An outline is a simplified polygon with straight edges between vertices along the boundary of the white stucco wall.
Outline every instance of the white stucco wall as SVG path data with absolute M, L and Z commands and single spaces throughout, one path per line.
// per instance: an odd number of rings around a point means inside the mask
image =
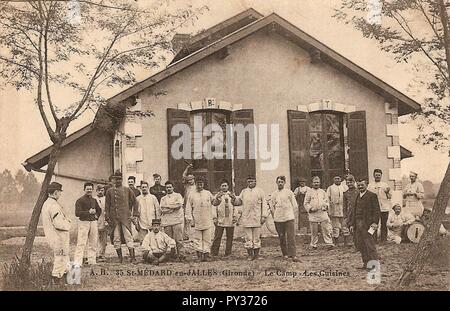
M 355 105 L 357 110 L 365 110 L 367 119 L 369 176 L 374 168 L 381 168 L 387 174 L 388 169 L 392 167 L 392 159 L 387 158 L 386 151 L 391 139 L 386 136 L 384 99 L 354 80 L 324 63 L 312 64 L 308 53 L 294 44 L 277 35 L 260 32 L 244 39 L 231 46 L 230 55 L 223 60 L 213 55 L 172 76 L 139 94 L 142 104 L 142 109 L 154 111 L 155 117 L 142 120 L 143 136 L 138 138 L 137 144 L 144 149 L 144 160 L 138 164 L 138 171 L 144 173 L 144 179 L 151 180 L 152 173 L 157 172 L 161 174 L 164 181 L 168 176 L 167 131 L 166 108 L 177 108 L 178 103 L 187 103 L 211 97 L 236 104 L 242 104 L 244 109 L 254 109 L 255 124 L 265 124 L 278 123 L 280 130 L 280 151 L 281 157 L 278 169 L 270 171 L 260 171 L 261 160 L 256 161 L 256 172 L 259 185 L 268 193 L 275 189 L 275 178 L 279 175 L 286 175 L 290 182 L 288 143 L 287 110 L 296 110 L 297 105 L 305 105 L 327 99 L 347 105 Z M 167 96 L 154 97 L 151 93 L 165 90 Z

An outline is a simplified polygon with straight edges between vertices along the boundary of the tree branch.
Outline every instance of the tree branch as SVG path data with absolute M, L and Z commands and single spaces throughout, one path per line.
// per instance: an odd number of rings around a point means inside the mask
M 414 37 L 408 24 L 406 24 L 406 28 L 403 24 L 395 15 L 394 11 L 391 16 L 396 20 L 399 25 L 405 32 L 413 41 L 418 43 L 421 50 L 424 54 L 437 68 L 441 74 L 444 79 L 449 83 L 449 78 L 448 78 L 446 73 L 444 72 L 442 68 L 436 61 L 424 48 L 420 40 Z M 403 16 L 401 14 L 397 13 L 400 17 L 401 19 L 407 23 Z
M 44 57 L 45 85 L 48 102 L 51 112 L 52 116 L 56 123 L 59 119 L 56 113 L 53 103 L 51 95 L 49 79 L 48 68 L 48 33 L 50 18 L 51 14 L 52 4 L 49 5 L 51 5 L 49 9 L 48 10 L 45 27 L 44 32 Z
M 39 41 L 38 45 L 39 49 L 39 74 L 38 79 L 37 98 L 37 102 L 38 108 L 46 129 L 53 143 L 56 143 L 55 137 L 55 133 L 51 127 L 44 109 L 43 104 L 42 98 L 43 72 L 42 46 L 43 35 L 42 30 L 42 23 L 43 21 L 41 19 L 41 31 L 39 37 Z M 40 2 L 38 2 L 39 8 L 40 6 Z

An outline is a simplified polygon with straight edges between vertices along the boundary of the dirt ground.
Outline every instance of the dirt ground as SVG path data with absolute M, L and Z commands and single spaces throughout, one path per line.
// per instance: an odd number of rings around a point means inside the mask
M 67 290 L 284 290 L 396 290 L 395 283 L 399 276 L 406 261 L 411 255 L 415 245 L 409 244 L 394 245 L 390 244 L 378 246 L 378 250 L 381 257 L 381 284 L 368 284 L 366 271 L 355 269 L 362 265 L 360 256 L 353 247 L 347 248 L 340 246 L 328 251 L 324 249 L 308 251 L 306 241 L 307 237 L 297 237 L 297 252 L 302 262 L 295 263 L 281 259 L 277 238 L 267 238 L 263 240 L 262 259 L 249 262 L 245 260 L 245 251 L 241 240 L 234 241 L 232 257 L 225 260 L 220 258 L 211 262 L 196 263 L 189 244 L 187 247 L 189 263 L 166 263 L 159 266 L 153 266 L 141 263 L 135 265 L 128 263 L 118 264 L 113 247 L 108 245 L 107 252 L 108 262 L 91 267 L 83 267 L 82 285 L 67 286 Z M 449 268 L 450 248 L 450 237 L 447 236 L 433 256 L 432 262 L 426 267 L 417 284 L 409 290 L 450 290 Z M 12 260 L 15 254 L 19 253 L 24 240 L 21 236 L 0 241 L 0 266 Z M 33 261 L 51 260 L 51 254 L 43 237 L 37 237 L 33 253 Z M 141 253 L 137 247 L 138 259 L 141 260 Z M 73 252 L 74 246 L 70 246 Z

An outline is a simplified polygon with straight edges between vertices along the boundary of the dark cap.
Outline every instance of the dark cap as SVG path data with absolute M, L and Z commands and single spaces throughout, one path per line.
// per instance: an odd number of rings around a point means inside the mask
M 376 168 L 377 169 L 374 169 L 373 173 L 376 174 L 374 173 L 378 173 L 382 174 L 382 170 L 378 168 Z
M 53 182 L 49 184 L 47 192 L 49 193 L 53 193 L 56 190 L 62 191 L 62 184 L 61 184 L 57 182 Z
M 152 225 L 157 224 L 161 224 L 161 219 L 153 219 L 152 221 Z
M 112 176 L 114 178 L 122 178 L 122 173 L 120 171 L 116 171 Z
M 153 178 L 161 177 L 162 176 L 156 173 L 155 173 L 151 176 L 153 176 Z
M 301 177 L 297 180 L 300 182 L 307 182 L 307 179 L 302 177 Z
M 130 176 L 129 175 L 128 180 L 132 179 L 130 180 L 136 181 L 136 177 L 134 176 Z

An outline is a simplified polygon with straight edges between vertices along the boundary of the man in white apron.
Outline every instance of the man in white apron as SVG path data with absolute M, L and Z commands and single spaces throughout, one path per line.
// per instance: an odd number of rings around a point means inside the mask
M 409 176 L 410 182 L 403 191 L 403 197 L 405 201 L 404 212 L 409 213 L 416 217 L 422 216 L 424 209 L 422 202 L 424 195 L 424 190 L 423 186 L 417 179 L 418 174 L 412 171 L 411 171 Z

